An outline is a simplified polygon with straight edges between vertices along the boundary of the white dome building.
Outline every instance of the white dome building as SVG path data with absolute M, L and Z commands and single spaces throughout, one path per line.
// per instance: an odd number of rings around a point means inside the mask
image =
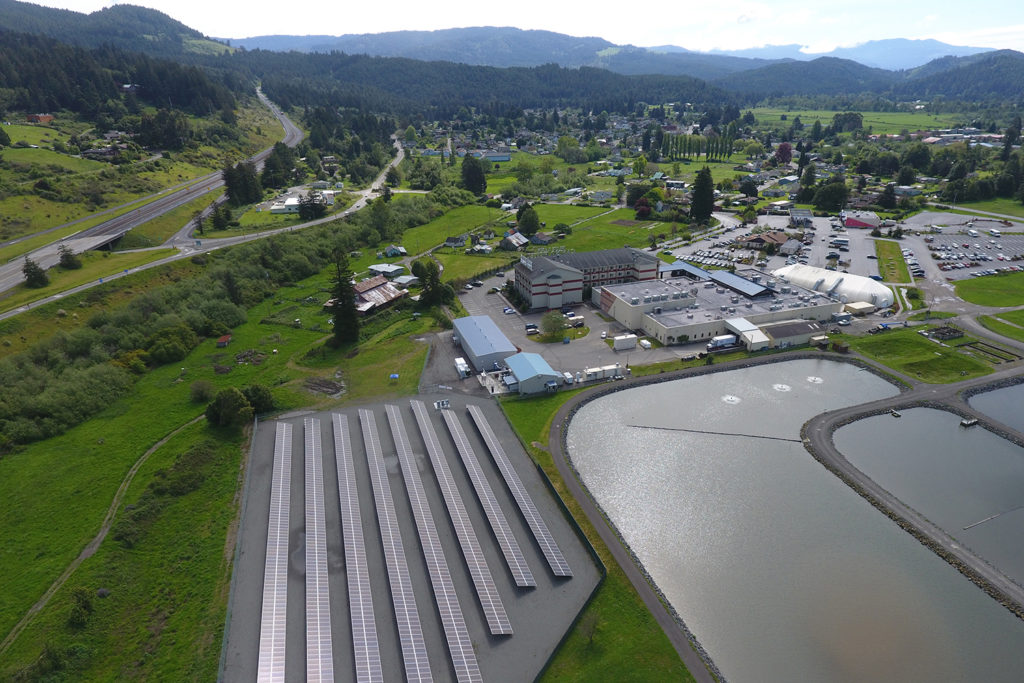
M 864 276 L 841 272 L 800 264 L 792 264 L 773 271 L 773 276 L 791 284 L 835 297 L 844 303 L 865 302 L 873 304 L 877 308 L 888 308 L 894 304 L 894 296 L 892 290 L 880 282 Z

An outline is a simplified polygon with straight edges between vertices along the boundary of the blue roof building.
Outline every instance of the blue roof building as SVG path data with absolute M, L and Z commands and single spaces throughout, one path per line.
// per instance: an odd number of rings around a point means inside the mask
M 515 386 L 520 394 L 526 395 L 558 390 L 557 389 L 562 380 L 562 375 L 554 370 L 539 354 L 531 353 L 519 353 L 505 359 L 505 363 L 515 379 L 515 384 L 509 382 L 510 386 Z

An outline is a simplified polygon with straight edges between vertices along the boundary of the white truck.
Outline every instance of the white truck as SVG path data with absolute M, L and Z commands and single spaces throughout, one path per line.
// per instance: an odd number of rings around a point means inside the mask
M 737 343 L 737 337 L 733 334 L 726 334 L 713 337 L 706 347 L 708 352 L 715 350 L 735 346 Z
M 613 337 L 613 350 L 617 351 L 634 349 L 637 345 L 637 336 L 634 334 L 627 334 Z

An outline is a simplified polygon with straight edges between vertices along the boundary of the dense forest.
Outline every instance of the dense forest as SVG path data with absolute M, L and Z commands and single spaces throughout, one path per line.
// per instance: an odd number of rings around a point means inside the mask
M 235 105 L 235 92 L 244 85 L 239 79 L 216 79 L 203 69 L 111 47 L 88 49 L 72 46 L 46 37 L 0 31 L 0 113 L 8 111 L 44 112 L 67 110 L 93 121 L 104 110 L 138 113 L 137 104 L 143 104 L 176 109 L 198 115 L 232 110 Z

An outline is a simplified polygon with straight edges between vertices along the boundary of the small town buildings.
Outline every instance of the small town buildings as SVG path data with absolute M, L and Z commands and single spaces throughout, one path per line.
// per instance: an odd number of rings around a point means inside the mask
M 520 233 L 516 232 L 509 232 L 502 240 L 500 244 L 501 248 L 508 251 L 515 251 L 524 248 L 529 244 L 529 239 Z
M 403 247 L 398 245 L 390 244 L 385 248 L 384 253 L 386 257 L 391 257 L 406 256 L 408 251 Z
M 790 226 L 797 228 L 804 229 L 812 226 L 813 220 L 813 215 L 811 211 L 807 209 L 800 209 L 792 208 L 790 211 Z
M 840 220 L 845 228 L 851 228 L 873 229 L 879 227 L 881 220 L 876 213 L 869 211 L 844 211 L 840 213 Z
M 43 124 L 50 123 L 54 120 L 54 116 L 50 114 L 44 113 L 37 113 L 33 114 L 28 114 L 26 117 L 27 122 L 32 123 L 38 123 Z
M 657 279 L 660 260 L 653 256 L 637 249 L 621 248 L 589 252 L 569 253 L 523 258 L 515 266 L 515 288 L 532 309 L 549 309 L 582 302 L 584 288 L 617 283 Z
M 356 298 L 356 307 L 359 312 L 365 314 L 386 306 L 406 295 L 405 291 L 398 288 L 382 275 L 378 275 L 358 282 L 353 287 Z
M 270 206 L 270 213 L 275 214 L 291 214 L 299 212 L 300 200 L 298 197 L 288 197 L 282 202 L 276 202 Z
M 764 233 L 741 236 L 736 239 L 736 243 L 751 249 L 762 250 L 772 247 L 777 249 L 786 243 L 789 239 L 785 232 L 774 230 Z
M 533 353 L 519 353 L 506 358 L 504 362 L 510 372 L 503 380 L 507 388 L 522 395 L 529 395 L 556 391 L 563 378 L 562 374 L 554 370 L 541 355 Z
M 467 242 L 467 235 L 458 235 L 456 236 L 447 236 L 443 245 L 444 247 L 453 248 L 464 248 Z
M 376 275 L 382 275 L 390 279 L 396 277 L 404 272 L 405 267 L 397 264 L 372 264 L 368 269 L 371 274 Z
M 394 285 L 403 289 L 407 289 L 412 286 L 415 286 L 420 284 L 419 278 L 414 275 L 402 275 L 394 278 L 393 283 Z
M 500 330 L 489 316 L 468 316 L 454 320 L 453 326 L 453 342 L 462 348 L 464 357 L 475 370 L 482 372 L 491 370 L 510 356 L 516 354 L 518 350 Z

